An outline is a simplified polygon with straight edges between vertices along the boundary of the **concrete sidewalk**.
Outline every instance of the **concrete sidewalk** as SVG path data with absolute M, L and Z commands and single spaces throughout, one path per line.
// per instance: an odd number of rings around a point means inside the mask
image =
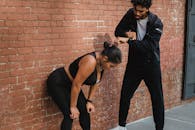
M 195 100 L 194 102 L 187 104 L 179 106 L 176 107 L 166 111 L 165 114 L 165 123 L 164 130 L 195 130 Z M 148 117 L 143 119 L 127 124 L 127 130 L 155 130 L 154 126 L 153 117 Z

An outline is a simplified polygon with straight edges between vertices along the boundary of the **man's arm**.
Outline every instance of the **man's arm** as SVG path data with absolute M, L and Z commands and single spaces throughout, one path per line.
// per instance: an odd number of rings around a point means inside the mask
M 130 20 L 132 20 L 133 10 L 131 9 L 129 9 L 125 15 L 123 17 L 117 26 L 115 30 L 115 36 L 118 37 L 127 37 L 126 33 L 130 31 L 135 31 L 135 30 L 132 25 L 132 21 Z
M 135 47 L 137 49 L 141 50 L 142 52 L 155 51 L 153 50 L 159 47 L 159 42 L 162 34 L 163 26 L 162 21 L 161 23 L 160 19 L 157 19 L 152 26 L 147 29 L 149 29 L 143 39 L 144 40 L 129 40 L 128 43 Z

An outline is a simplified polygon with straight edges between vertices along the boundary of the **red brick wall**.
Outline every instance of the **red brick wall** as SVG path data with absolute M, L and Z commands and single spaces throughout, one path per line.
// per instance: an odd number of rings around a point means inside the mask
M 45 80 L 50 72 L 54 69 L 69 63 L 78 56 L 90 51 L 101 50 L 102 46 L 102 42 L 106 39 L 104 35 L 108 33 L 114 38 L 113 31 L 121 18 L 131 5 L 130 1 L 120 0 L 1 0 L 0 5 L 0 105 L 0 130 L 58 130 L 62 116 L 55 104 L 48 96 L 46 92 Z M 184 42 L 185 0 L 155 0 L 151 9 L 153 12 L 157 13 L 164 23 L 164 33 L 161 42 L 161 58 L 163 82 L 163 87 L 165 99 L 165 104 L 167 109 L 186 102 L 181 101 L 183 66 Z M 128 47 L 127 45 L 119 46 L 123 51 L 123 62 L 119 67 L 107 72 L 101 88 L 97 91 L 95 100 L 96 108 L 96 112 L 92 114 L 92 130 L 105 130 L 117 126 L 118 108 L 121 85 L 125 67 Z M 143 82 L 135 94 L 132 102 L 132 106 L 128 118 L 128 122 L 150 115 L 151 115 L 151 107 L 150 98 L 147 90 Z M 78 121 L 74 121 L 74 130 L 79 130 L 80 128 Z M 84 88 L 85 93 L 88 88 Z

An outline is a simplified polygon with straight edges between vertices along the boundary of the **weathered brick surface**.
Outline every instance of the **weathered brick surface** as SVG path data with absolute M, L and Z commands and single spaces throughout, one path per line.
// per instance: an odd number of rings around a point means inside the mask
M 121 18 L 131 5 L 130 0 L 126 1 L 116 0 L 1 0 L 0 5 L 0 97 L 0 130 L 58 130 L 62 116 L 55 104 L 48 96 L 46 92 L 45 80 L 50 72 L 54 69 L 69 63 L 78 56 L 91 51 L 102 49 L 102 43 L 105 39 L 104 34 L 109 33 L 113 39 L 114 37 L 113 33 L 116 26 Z M 161 40 L 161 57 L 163 85 L 165 100 L 165 104 L 167 109 L 171 108 L 177 105 L 191 101 L 181 101 L 183 74 L 184 37 L 185 7 L 185 0 L 155 0 L 151 9 L 153 12 L 157 13 L 164 23 L 164 33 Z M 107 72 L 101 88 L 97 91 L 95 100 L 96 112 L 92 114 L 92 130 L 106 130 L 117 125 L 120 91 L 126 62 L 128 46 L 124 45 L 119 47 L 123 50 L 123 62 L 119 67 Z M 151 115 L 151 107 L 150 96 L 143 82 L 136 92 L 132 101 L 131 106 L 130 113 L 128 117 L 128 122 L 150 115 Z M 75 130 L 81 129 L 77 120 L 72 128 Z M 83 91 L 87 91 L 86 87 Z

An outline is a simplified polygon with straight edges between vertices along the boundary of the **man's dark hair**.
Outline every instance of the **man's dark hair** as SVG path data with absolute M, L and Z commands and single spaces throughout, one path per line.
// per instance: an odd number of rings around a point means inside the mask
M 131 2 L 134 6 L 141 5 L 141 6 L 146 8 L 149 9 L 152 4 L 152 0 L 131 0 Z

